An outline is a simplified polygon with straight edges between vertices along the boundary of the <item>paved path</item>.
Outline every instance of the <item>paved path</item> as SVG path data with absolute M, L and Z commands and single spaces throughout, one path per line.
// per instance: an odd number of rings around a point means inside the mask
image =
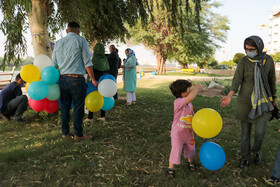
M 204 76 L 206 77 L 200 76 L 175 76 L 157 75 L 153 75 L 150 73 L 145 73 L 145 76 L 140 79 L 155 80 L 170 80 L 185 79 L 189 79 L 193 81 L 210 81 L 214 79 L 218 79 L 222 80 L 226 79 L 230 79 L 234 78 L 232 76 L 230 77 L 210 77 Z M 123 81 L 123 77 L 122 75 L 118 75 L 117 79 L 117 83 L 122 83 Z M 27 93 L 25 87 L 22 88 L 23 94 L 27 95 Z M 137 74 L 137 78 L 139 81 L 140 77 L 139 73 L 137 73 Z

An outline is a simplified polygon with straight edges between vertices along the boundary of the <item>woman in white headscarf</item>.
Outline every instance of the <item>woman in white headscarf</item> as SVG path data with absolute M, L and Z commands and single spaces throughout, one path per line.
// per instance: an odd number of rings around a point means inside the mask
M 123 89 L 127 92 L 127 101 L 126 105 L 128 105 L 135 104 L 136 100 L 136 94 L 135 96 L 136 88 L 137 77 L 136 73 L 137 59 L 136 59 L 134 51 L 131 49 L 129 48 L 125 50 L 125 53 L 127 57 L 124 63 L 124 65 L 120 66 L 124 69 L 123 73 L 124 85 Z

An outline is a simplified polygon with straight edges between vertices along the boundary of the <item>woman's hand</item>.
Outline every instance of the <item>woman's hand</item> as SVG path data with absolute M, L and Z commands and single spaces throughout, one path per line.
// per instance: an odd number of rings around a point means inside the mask
M 221 107 L 225 107 L 228 106 L 231 101 L 231 97 L 230 96 L 226 96 L 224 97 L 219 101 L 222 101 L 221 106 Z

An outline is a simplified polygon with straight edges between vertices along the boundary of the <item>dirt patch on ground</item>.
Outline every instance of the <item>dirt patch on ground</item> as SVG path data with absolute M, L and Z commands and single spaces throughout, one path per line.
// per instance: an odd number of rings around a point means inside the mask
M 203 96 L 212 97 L 219 96 L 217 97 L 222 97 L 225 95 L 222 93 L 222 89 L 220 88 L 209 88 L 206 86 L 202 86 L 198 94 L 199 95 Z

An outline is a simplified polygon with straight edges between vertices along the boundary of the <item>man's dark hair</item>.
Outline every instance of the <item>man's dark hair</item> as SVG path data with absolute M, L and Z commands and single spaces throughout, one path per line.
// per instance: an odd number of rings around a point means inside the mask
M 72 21 L 68 23 L 68 28 L 79 29 L 80 29 L 80 25 L 76 22 L 74 21 Z
M 244 50 L 246 47 L 246 45 L 248 45 L 256 48 L 257 50 L 257 46 L 254 40 L 250 38 L 246 38 L 244 42 Z
M 115 45 L 110 45 L 110 47 L 114 50 L 112 51 L 116 51 L 116 49 Z
M 192 86 L 192 83 L 190 81 L 181 79 L 179 79 L 175 81 L 170 84 L 169 87 L 172 93 L 176 98 L 180 98 L 182 93 L 186 92 L 188 88 Z
M 16 79 L 14 80 L 19 81 L 17 80 L 21 79 L 20 73 L 16 75 Z

